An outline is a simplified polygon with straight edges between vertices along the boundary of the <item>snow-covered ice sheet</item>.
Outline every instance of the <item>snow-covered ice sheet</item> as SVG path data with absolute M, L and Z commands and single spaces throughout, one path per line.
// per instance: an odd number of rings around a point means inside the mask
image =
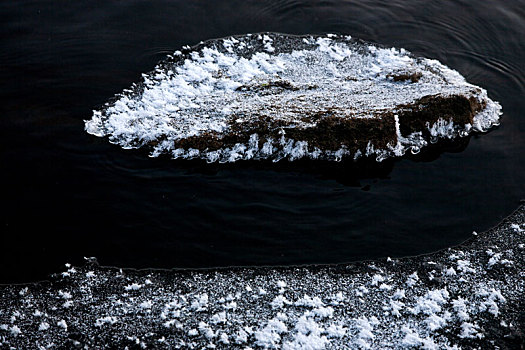
M 496 227 L 482 234 L 474 234 L 472 239 L 459 246 L 424 256 L 328 266 L 313 266 L 270 268 L 234 268 L 184 271 L 136 270 L 101 267 L 91 260 L 81 267 L 65 266 L 67 270 L 52 277 L 51 281 L 34 284 L 0 286 L 0 348 L 69 349 L 135 348 L 188 349 L 398 349 L 406 348 L 422 349 L 522 348 L 525 340 L 525 205 L 518 210 Z
M 105 137 L 124 148 L 148 147 L 152 156 L 167 154 L 174 158 L 201 158 L 211 162 L 231 162 L 243 159 L 293 159 L 303 158 L 339 160 L 343 157 L 375 156 L 379 161 L 391 156 L 402 156 L 408 148 L 415 152 L 435 139 L 465 136 L 474 131 L 486 131 L 498 122 L 502 106 L 488 98 L 486 90 L 469 83 L 457 72 L 435 60 L 415 57 L 404 49 L 386 48 L 344 36 L 296 36 L 266 33 L 211 40 L 175 53 L 149 73 L 143 75 L 143 81 L 126 90 L 93 114 L 85 124 L 86 131 L 96 136 Z M 468 121 L 446 113 L 436 115 L 417 129 L 401 134 L 404 128 L 402 115 L 409 109 L 426 108 L 420 100 L 428 96 L 445 98 L 463 97 L 471 109 Z M 332 127 L 341 129 L 341 120 L 350 130 L 357 129 L 356 134 L 331 132 Z M 386 119 L 385 123 L 371 123 L 378 119 Z M 362 130 L 374 129 L 374 133 L 366 134 Z

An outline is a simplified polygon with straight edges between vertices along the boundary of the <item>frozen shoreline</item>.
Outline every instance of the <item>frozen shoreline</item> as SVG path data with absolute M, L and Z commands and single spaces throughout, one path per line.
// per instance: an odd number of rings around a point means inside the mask
M 495 227 L 458 246 L 427 255 L 329 266 L 311 266 L 272 268 L 230 268 L 210 270 L 141 270 L 101 267 L 93 260 L 80 267 L 67 266 L 67 271 L 52 277 L 50 281 L 33 284 L 0 286 L 0 348 L 227 348 L 339 349 L 344 348 L 424 348 L 431 349 L 454 348 L 519 348 L 525 341 L 525 205 L 522 204 L 515 212 Z

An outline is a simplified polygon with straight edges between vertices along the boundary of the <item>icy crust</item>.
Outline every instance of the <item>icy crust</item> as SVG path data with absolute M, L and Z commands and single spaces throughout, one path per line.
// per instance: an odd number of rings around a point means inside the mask
M 344 36 L 296 36 L 269 33 L 214 40 L 175 53 L 149 73 L 143 75 L 143 81 L 117 96 L 100 110 L 94 111 L 92 118 L 85 123 L 86 132 L 105 138 L 125 148 L 151 147 L 151 157 L 169 153 L 173 158 L 201 158 L 210 161 L 232 162 L 241 159 L 296 159 L 306 157 L 314 159 L 340 159 L 344 157 L 376 156 L 378 160 L 401 155 L 408 149 L 417 151 L 435 138 L 465 136 L 474 131 L 485 131 L 498 122 L 501 111 L 500 105 L 488 98 L 485 90 L 466 82 L 460 74 L 435 60 L 415 57 L 403 49 L 383 48 Z M 364 140 L 337 140 L 337 147 L 319 144 L 298 132 L 318 127 L 325 118 L 334 117 L 358 122 L 362 119 L 393 118 L 397 113 L 426 96 L 452 97 L 461 96 L 470 101 L 477 101 L 470 122 L 456 122 L 453 116 L 447 116 L 407 135 L 396 134 L 392 127 L 391 136 L 381 141 L 363 133 Z M 289 137 L 290 131 L 299 136 Z
M 516 212 L 497 227 L 482 234 L 473 233 L 473 239 L 463 245 L 426 256 L 342 265 L 280 268 L 243 268 L 208 271 L 143 271 L 102 268 L 91 260 L 82 268 L 66 264 L 66 271 L 55 276 L 50 283 L 24 285 L 0 286 L 0 348 L 29 349 L 116 349 L 385 349 L 519 349 L 525 343 L 525 206 L 521 206 Z

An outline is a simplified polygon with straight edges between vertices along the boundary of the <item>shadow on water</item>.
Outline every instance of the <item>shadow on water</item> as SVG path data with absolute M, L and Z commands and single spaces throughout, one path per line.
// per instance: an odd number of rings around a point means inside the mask
M 437 143 L 429 144 L 415 155 L 409 151 L 402 157 L 396 158 L 389 158 L 379 163 L 373 157 L 362 157 L 356 160 L 347 158 L 340 161 L 301 159 L 293 161 L 282 160 L 275 162 L 268 160 L 243 160 L 232 163 L 208 163 L 203 159 L 183 160 L 179 159 L 173 160 L 165 155 L 159 157 L 159 161 L 164 162 L 190 174 L 198 174 L 212 176 L 218 175 L 221 171 L 229 171 L 233 172 L 241 170 L 254 171 L 267 171 L 286 174 L 295 173 L 310 174 L 319 179 L 333 180 L 342 185 L 352 187 L 360 187 L 364 190 L 370 190 L 371 184 L 363 185 L 363 180 L 370 180 L 387 179 L 397 163 L 404 159 L 420 163 L 431 162 L 437 159 L 444 153 L 460 153 L 466 149 L 472 136 L 469 136 L 450 140 L 441 138 Z M 143 157 L 147 156 L 146 152 L 139 150 L 134 150 Z

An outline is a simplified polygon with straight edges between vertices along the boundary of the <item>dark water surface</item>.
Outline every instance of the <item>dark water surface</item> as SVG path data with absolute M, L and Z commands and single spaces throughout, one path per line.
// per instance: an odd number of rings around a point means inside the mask
M 197 267 L 347 262 L 352 260 L 419 254 L 454 245 L 468 238 L 471 232 L 486 230 L 512 211 L 525 196 L 525 146 L 525 1 L 172 1 L 3 1 L 0 5 L 0 100 L 1 223 L 0 248 L 0 283 L 42 279 L 66 262 L 80 263 L 83 256 L 96 256 L 102 264 L 129 267 Z M 504 113 L 501 126 L 484 135 L 471 137 L 468 145 L 455 145 L 444 153 L 386 163 L 376 168 L 357 171 L 352 164 L 298 163 L 271 165 L 238 164 L 227 166 L 149 158 L 141 151 L 125 150 L 84 132 L 84 121 L 110 97 L 128 87 L 170 52 L 206 39 L 262 31 L 301 34 L 333 32 L 407 49 L 419 55 L 437 59 L 462 73 L 471 82 L 487 89 L 490 97 L 502 103 Z

